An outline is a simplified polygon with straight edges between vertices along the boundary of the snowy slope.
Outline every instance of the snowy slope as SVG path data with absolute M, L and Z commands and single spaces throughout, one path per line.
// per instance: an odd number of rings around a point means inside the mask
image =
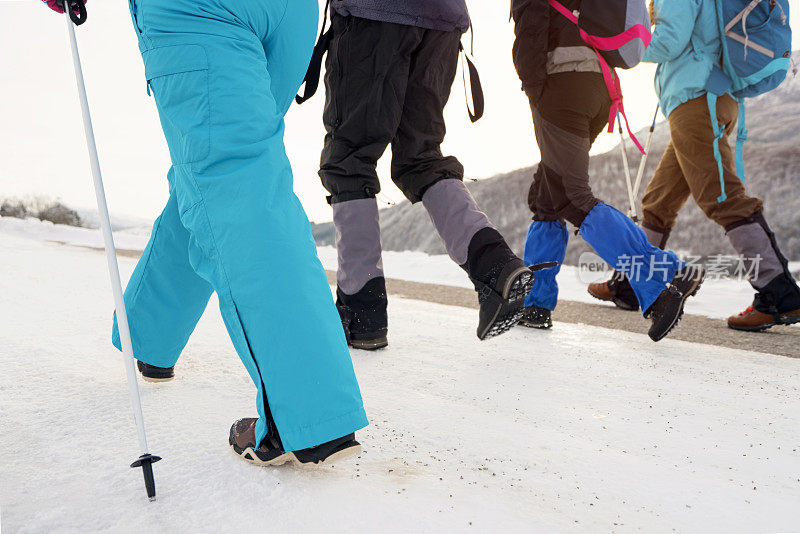
M 97 229 L 54 224 L 48 221 L 41 221 L 34 218 L 20 219 L 9 217 L 0 217 L 0 235 L 14 236 L 85 247 L 98 248 L 103 247 L 103 240 L 101 232 Z M 114 231 L 114 238 L 116 249 L 136 250 L 143 251 L 148 241 L 150 231 L 148 227 L 137 227 L 119 231 Z
M 3 532 L 302 532 L 706 532 L 783 532 L 800 530 L 798 506 L 800 396 L 800 360 L 666 340 L 656 345 L 642 335 L 564 324 L 545 334 L 519 329 L 485 344 L 474 338 L 475 311 L 393 298 L 391 348 L 377 353 L 354 352 L 353 358 L 372 425 L 358 435 L 366 450 L 360 459 L 315 472 L 250 467 L 227 448 L 227 431 L 233 419 L 253 414 L 254 388 L 234 353 L 213 301 L 177 367 L 178 379 L 167 385 L 142 384 L 144 410 L 152 451 L 165 459 L 155 466 L 160 499 L 152 505 L 145 500 L 140 474 L 126 466 L 138 454 L 121 360 L 107 342 L 112 304 L 103 257 L 97 252 L 0 233 L 0 450 L 0 520 Z M 121 257 L 123 277 L 129 276 L 135 262 Z

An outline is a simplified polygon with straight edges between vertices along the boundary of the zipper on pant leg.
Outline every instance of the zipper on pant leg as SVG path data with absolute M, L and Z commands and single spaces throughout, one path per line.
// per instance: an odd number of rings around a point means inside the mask
M 249 354 L 256 368 L 261 385 L 267 429 L 267 434 L 264 439 L 270 440 L 273 444 L 283 449 L 283 445 L 278 432 L 276 424 L 272 415 L 267 395 L 267 390 L 260 367 L 255 357 L 249 340 L 245 330 L 243 322 L 236 306 L 231 299 L 231 302 L 236 315 L 240 330 Z M 256 447 L 261 446 L 259 442 Z

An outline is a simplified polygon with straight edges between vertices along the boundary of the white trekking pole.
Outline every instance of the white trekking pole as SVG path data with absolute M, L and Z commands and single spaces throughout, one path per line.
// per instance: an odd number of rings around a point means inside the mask
M 140 395 L 137 380 L 130 334 L 109 214 L 104 189 L 85 87 L 74 27 L 86 21 L 86 12 L 83 0 L 66 0 L 65 12 L 67 16 L 66 20 L 83 119 L 84 128 L 94 182 L 100 225 L 102 231 L 112 289 L 114 297 L 116 314 L 126 370 L 134 418 L 137 428 L 141 455 L 130 467 L 142 467 L 147 494 L 151 502 L 155 500 L 156 495 L 152 464 L 162 459 L 149 453 L 142 413 Z
M 617 120 L 620 139 L 620 147 L 623 163 L 630 206 L 630 209 L 628 215 L 632 218 L 634 222 L 638 221 L 635 203 L 635 198 L 633 190 L 633 183 L 629 163 L 623 129 L 619 114 L 617 112 Z
M 660 108 L 660 104 L 657 104 L 656 110 L 649 131 L 648 137 L 646 142 L 644 154 L 640 162 L 633 191 L 634 198 L 638 198 L 638 193 L 640 189 L 647 160 L 650 150 L 657 118 Z

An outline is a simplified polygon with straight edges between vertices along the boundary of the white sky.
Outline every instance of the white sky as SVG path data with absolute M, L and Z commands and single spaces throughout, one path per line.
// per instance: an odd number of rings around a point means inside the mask
M 0 0 L 0 196 L 44 195 L 59 198 L 75 207 L 93 207 L 94 199 L 64 20 L 34 0 Z M 165 174 L 170 162 L 152 98 L 146 95 L 143 69 L 128 11 L 128 3 L 123 0 L 94 0 L 89 3 L 90 20 L 77 33 L 110 209 L 114 212 L 153 219 L 160 212 L 167 195 Z M 468 177 L 483 178 L 536 163 L 540 157 L 534 140 L 529 108 L 510 58 L 514 27 L 508 20 L 507 0 L 467 0 L 475 29 L 475 53 L 486 96 L 486 116 L 473 126 L 466 115 L 463 87 L 459 73 L 446 113 L 449 134 L 442 149 L 456 156 L 464 163 Z M 295 171 L 295 189 L 312 220 L 323 221 L 331 218 L 316 172 L 324 133 L 321 121 L 324 87 L 315 98 L 302 106 L 294 106 L 287 117 L 287 149 Z M 652 88 L 653 65 L 644 65 L 622 75 L 627 111 L 635 130 L 650 122 L 656 101 Z M 403 198 L 388 176 L 388 156 L 380 164 L 384 197 L 396 201 Z M 603 134 L 594 147 L 597 153 L 616 145 L 617 135 Z M 793 12 L 800 12 L 799 0 L 791 0 Z

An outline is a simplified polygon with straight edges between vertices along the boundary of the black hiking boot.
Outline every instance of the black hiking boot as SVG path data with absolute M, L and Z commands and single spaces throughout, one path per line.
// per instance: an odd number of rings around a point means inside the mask
M 290 452 L 284 451 L 279 441 L 268 435 L 257 448 L 255 444 L 255 428 L 256 418 L 246 418 L 236 421 L 231 427 L 229 437 L 229 443 L 233 451 L 242 458 L 256 465 L 269 466 L 282 465 L 290 461 L 302 466 L 315 466 L 330 465 L 335 462 L 349 456 L 360 454 L 362 450 L 361 446 L 355 439 L 355 435 L 351 434 L 311 448 Z
M 295 451 L 292 453 L 294 457 L 295 463 L 305 466 L 329 465 L 342 459 L 347 457 L 361 454 L 362 448 L 360 444 L 355 438 L 354 432 L 348 435 L 311 448 Z
M 501 234 L 495 228 L 487 227 L 477 232 L 472 238 L 469 245 L 467 261 L 462 267 L 468 273 L 478 294 L 479 308 L 479 322 L 477 330 L 478 339 L 484 340 L 503 334 L 518 324 L 523 312 L 524 300 L 532 287 L 534 278 L 531 269 L 525 266 L 524 262 L 511 251 Z
M 171 381 L 174 377 L 174 367 L 168 367 L 168 368 L 153 366 L 141 361 L 137 360 L 137 366 L 142 378 L 146 381 L 156 383 Z
M 551 310 L 538 306 L 524 307 L 522 318 L 519 320 L 519 325 L 531 328 L 542 329 L 549 329 L 552 327 Z
M 534 275 L 521 259 L 517 258 L 505 264 L 497 276 L 488 285 L 475 280 L 480 308 L 477 334 L 478 338 L 483 340 L 503 334 L 517 324 L 522 316 L 525 299 L 532 288 Z
M 651 319 L 652 323 L 648 333 L 649 337 L 655 342 L 659 341 L 668 335 L 675 327 L 683 316 L 685 303 L 688 298 L 695 295 L 699 289 L 705 277 L 705 272 L 703 268 L 687 265 L 675 275 L 672 281 L 667 288 L 661 292 L 659 296 L 645 313 L 645 318 Z
M 348 344 L 353 348 L 365 350 L 376 350 L 388 346 L 387 334 L 388 330 L 387 305 L 387 298 L 384 277 L 376 277 L 366 283 L 364 287 L 354 295 L 347 295 L 337 287 L 337 294 L 336 305 L 338 309 Z

